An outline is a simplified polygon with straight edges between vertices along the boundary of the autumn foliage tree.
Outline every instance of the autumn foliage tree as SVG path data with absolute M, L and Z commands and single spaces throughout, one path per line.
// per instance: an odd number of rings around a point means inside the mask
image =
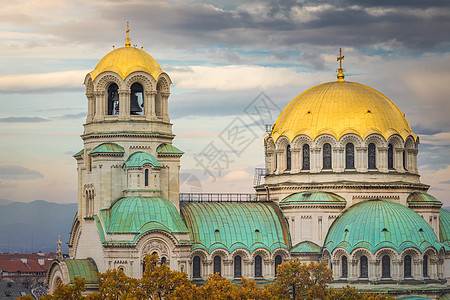
M 143 279 L 131 278 L 125 275 L 123 271 L 119 269 L 107 271 L 99 274 L 99 292 L 84 296 L 86 280 L 79 278 L 75 278 L 73 285 L 69 286 L 58 285 L 52 295 L 48 295 L 40 299 L 48 300 L 65 299 L 76 300 L 80 299 L 103 300 L 132 299 L 136 300 L 151 299 L 160 300 L 164 299 L 183 300 L 233 300 L 256 299 L 265 300 L 276 299 L 283 300 L 291 299 L 358 300 L 362 299 L 373 300 L 381 300 L 394 299 L 383 295 L 368 293 L 360 293 L 353 287 L 349 287 L 339 290 L 328 289 L 327 283 L 331 281 L 332 273 L 327 267 L 325 263 L 302 263 L 298 260 L 286 262 L 277 267 L 277 280 L 272 284 L 261 288 L 252 280 L 241 278 L 240 284 L 235 284 L 217 274 L 210 275 L 203 286 L 193 285 L 185 273 L 171 270 L 167 265 L 158 264 L 158 258 L 155 254 L 145 257 L 145 267 Z

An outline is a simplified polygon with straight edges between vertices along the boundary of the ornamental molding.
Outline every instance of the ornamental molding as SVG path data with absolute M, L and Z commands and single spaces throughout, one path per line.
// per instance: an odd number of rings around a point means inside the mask
M 138 75 L 134 75 L 126 79 L 126 89 L 130 90 L 131 89 L 131 85 L 135 83 L 139 83 L 143 85 L 144 89 L 145 90 L 149 90 L 153 91 L 155 90 L 153 82 L 146 76 L 142 74 L 136 74 Z
M 103 93 L 106 91 L 106 86 L 110 84 L 111 83 L 116 83 L 119 88 L 120 88 L 122 79 L 119 79 L 118 75 L 107 74 L 109 75 L 104 75 L 100 77 L 100 78 L 96 84 L 96 91 L 99 91 Z

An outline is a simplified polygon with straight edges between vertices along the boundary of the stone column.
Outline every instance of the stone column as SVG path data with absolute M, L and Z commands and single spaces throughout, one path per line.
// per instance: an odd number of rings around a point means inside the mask
M 250 272 L 250 268 L 251 260 L 245 259 L 243 259 L 242 262 L 243 263 L 242 268 L 242 276 L 246 278 L 250 278 L 251 274 Z
M 369 260 L 368 265 L 368 273 L 369 281 L 379 281 L 381 277 L 380 272 L 376 269 L 378 269 L 380 264 L 380 260 Z
M 367 154 L 368 148 L 366 147 L 356 147 L 356 151 L 358 156 L 359 156 L 359 162 L 357 162 L 356 167 L 357 171 L 360 172 L 368 172 L 368 159 Z
M 118 91 L 119 95 L 119 120 L 126 120 L 130 119 L 130 90 L 125 89 L 121 89 Z
M 213 274 L 213 260 L 211 259 L 206 259 L 205 261 L 204 259 L 202 266 L 204 266 L 203 270 L 202 271 L 201 275 L 203 279 L 207 279 L 209 274 Z
M 102 121 L 104 120 L 105 112 L 105 96 L 104 92 L 99 91 L 95 91 L 94 94 L 95 97 L 96 113 L 94 116 L 94 121 Z
M 301 149 L 299 148 L 291 148 L 291 171 L 292 173 L 296 173 L 300 171 L 301 167 Z
M 161 104 L 162 114 L 162 118 L 164 122 L 169 122 L 168 105 L 168 98 L 170 94 L 169 92 L 163 92 L 165 93 L 161 93 L 161 99 L 162 103 Z
M 412 275 L 414 279 L 419 280 L 423 280 L 423 276 L 422 271 L 423 269 L 422 264 L 422 260 L 417 258 L 418 259 L 414 258 L 413 261 L 413 266 Z
M 225 259 L 223 261 L 222 277 L 229 279 L 233 279 L 234 275 L 233 269 L 232 268 L 233 264 L 233 260 Z
M 334 259 L 332 260 L 333 266 L 333 280 L 339 280 L 341 275 L 340 262 L 340 260 L 338 259 Z
M 349 260 L 349 265 L 350 267 L 348 271 L 349 271 L 348 276 L 348 280 L 351 281 L 356 281 L 358 278 L 358 272 L 357 268 L 358 264 L 358 259 L 351 259 L 353 260 Z
M 388 170 L 387 156 L 388 148 L 386 147 L 378 147 L 377 155 L 376 160 L 377 158 L 377 167 L 380 172 L 388 173 Z
M 263 277 L 266 279 L 272 279 L 275 277 L 274 270 L 274 260 L 268 259 L 263 259 Z
M 344 160 L 345 162 L 344 155 L 345 157 L 344 152 L 345 148 L 343 147 L 336 147 L 334 148 L 333 149 L 333 155 L 332 168 L 334 172 L 343 172 L 345 168 L 345 165 Z
M 274 151 L 272 150 L 267 150 L 266 153 L 266 175 L 271 174 L 275 171 L 274 169 L 273 162 L 274 164 L 273 159 Z
M 400 280 L 403 278 L 402 271 L 401 267 L 402 269 L 403 264 L 402 260 L 397 259 L 393 259 L 392 262 L 391 276 L 393 280 L 399 281 Z
M 276 161 L 276 165 L 275 174 L 282 174 L 285 169 L 285 165 L 283 159 L 284 149 L 277 149 L 276 151 L 275 149 Z
M 95 110 L 95 96 L 91 93 L 86 93 L 86 96 L 88 100 L 88 112 L 86 120 L 86 123 L 88 123 L 92 122 L 95 114 L 94 112 Z
M 322 163 L 320 157 L 321 152 L 321 148 L 317 147 L 315 148 L 310 148 L 310 169 L 311 173 L 318 173 L 320 172 L 322 167 Z
M 144 111 L 146 118 L 146 120 L 151 120 L 156 118 L 155 109 L 155 105 L 156 91 L 147 91 L 145 92 L 144 107 Z
M 397 171 L 398 172 L 405 172 L 404 168 L 403 167 L 403 154 L 404 148 L 395 148 L 394 151 L 394 167 Z

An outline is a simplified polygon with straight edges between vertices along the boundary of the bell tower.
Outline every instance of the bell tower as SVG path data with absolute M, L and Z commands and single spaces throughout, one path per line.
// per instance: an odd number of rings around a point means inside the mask
M 125 197 L 159 197 L 167 199 L 179 210 L 179 178 L 180 158 L 184 153 L 171 144 L 174 137 L 168 111 L 168 104 L 171 80 L 153 57 L 143 50 L 131 45 L 129 34 L 130 30 L 127 25 L 127 36 L 125 46 L 112 51 L 102 58 L 93 71 L 87 74 L 84 81 L 88 106 L 88 113 L 82 136 L 84 149 L 74 155 L 78 164 L 78 217 L 90 219 L 98 214 L 100 210 L 109 208 L 115 200 Z

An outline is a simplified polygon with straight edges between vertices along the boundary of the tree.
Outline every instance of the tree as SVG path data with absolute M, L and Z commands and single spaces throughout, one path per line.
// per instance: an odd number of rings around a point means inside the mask
M 327 300 L 393 300 L 396 299 L 385 294 L 365 293 L 361 293 L 357 291 L 355 287 L 351 287 L 347 285 L 347 286 L 340 290 L 329 289 L 327 294 L 324 299 Z
M 82 294 L 86 289 L 85 285 L 86 281 L 84 278 L 76 277 L 74 279 L 73 285 L 69 286 L 70 285 L 63 285 L 60 281 L 58 284 L 52 295 L 47 295 L 41 298 L 41 300 L 57 300 L 62 299 L 75 300 L 86 299 Z

